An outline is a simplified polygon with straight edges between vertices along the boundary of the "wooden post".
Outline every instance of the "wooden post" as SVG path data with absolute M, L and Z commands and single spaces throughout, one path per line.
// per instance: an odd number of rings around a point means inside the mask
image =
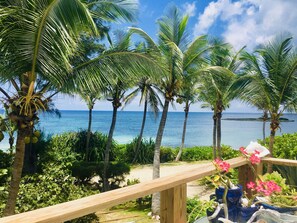
M 248 198 L 249 196 L 249 199 L 252 195 L 252 191 L 246 187 L 247 183 L 251 182 L 252 180 L 254 183 L 257 178 L 256 174 L 257 175 L 262 175 L 263 173 L 263 164 L 261 163 L 258 164 L 253 166 L 255 170 L 255 175 L 254 172 L 249 165 L 240 166 L 238 169 L 239 173 L 238 171 L 239 184 L 242 185 L 243 189 L 243 191 L 245 191 Z
M 253 172 L 249 166 L 247 165 L 243 165 L 245 166 L 240 166 L 238 169 L 238 176 L 239 184 L 242 185 L 243 189 L 244 192 L 245 190 L 247 197 L 249 197 L 250 198 L 252 194 L 250 190 L 246 188 L 247 183 L 251 181 L 254 181 L 254 176 Z
M 186 199 L 187 195 L 186 188 L 186 184 L 182 184 L 173 188 L 171 188 L 161 192 L 161 204 L 160 209 L 161 213 L 161 223 L 185 223 L 187 222 L 186 215 Z

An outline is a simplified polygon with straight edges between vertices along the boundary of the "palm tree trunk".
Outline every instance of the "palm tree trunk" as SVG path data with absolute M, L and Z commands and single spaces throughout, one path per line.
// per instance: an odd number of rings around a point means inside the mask
M 104 158 L 104 162 L 103 177 L 103 191 L 108 191 L 109 189 L 109 184 L 107 175 L 109 163 L 109 157 L 112 143 L 113 135 L 115 128 L 117 113 L 118 106 L 113 106 L 113 111 L 112 122 L 110 128 L 110 129 L 106 146 Z
M 17 133 L 16 150 L 13 164 L 11 181 L 8 194 L 8 198 L 6 204 L 3 214 L 5 216 L 13 215 L 15 213 L 15 209 L 17 197 L 19 189 L 22 173 L 24 163 L 25 147 L 25 143 L 24 138 L 28 135 L 26 130 L 19 128 Z
M 266 123 L 268 116 L 267 111 L 264 111 L 263 116 L 263 143 L 266 144 L 266 133 L 265 135 L 266 127 Z
M 219 112 L 217 114 L 217 146 L 218 156 L 221 160 L 222 158 L 221 143 L 221 120 L 222 114 L 223 113 Z
M 153 169 L 153 179 L 159 178 L 160 176 L 160 148 L 164 130 L 166 122 L 169 105 L 169 100 L 170 99 L 166 98 L 165 101 L 161 118 L 157 134 L 156 138 L 154 154 Z M 160 213 L 160 193 L 154 193 L 152 197 L 152 214 L 155 215 L 159 215 Z
M 182 142 L 178 153 L 176 157 L 175 161 L 179 161 L 182 154 L 182 151 L 184 147 L 185 138 L 186 134 L 187 121 L 188 117 L 189 109 L 190 108 L 189 101 L 186 101 L 185 110 L 184 108 L 185 115 L 183 129 L 182 138 Z
M 146 118 L 147 112 L 148 101 L 146 100 L 145 99 L 144 110 L 143 116 L 141 129 L 138 139 L 135 150 L 134 149 L 135 153 L 135 154 L 134 158 L 132 162 L 135 163 L 137 159 L 137 157 L 140 151 L 140 147 L 142 140 L 142 138 L 144 130 Z
M 270 134 L 269 149 L 270 153 L 270 157 L 273 157 L 273 147 L 275 139 L 275 135 L 276 131 L 277 130 L 279 126 L 279 122 L 278 118 L 274 115 L 271 116 L 271 121 L 270 125 L 271 129 Z M 267 167 L 267 171 L 268 173 L 272 173 L 272 164 L 268 163 Z
M 217 155 L 216 150 L 217 152 L 216 145 L 216 141 L 217 133 L 216 135 L 217 127 L 217 117 L 216 112 L 214 112 L 213 117 L 213 159 L 216 159 L 217 157 Z
M 93 107 L 89 107 L 89 114 L 88 127 L 87 131 L 86 146 L 86 158 L 85 158 L 87 162 L 89 159 L 89 146 L 91 134 L 91 130 L 92 118 L 92 111 Z
M 13 131 L 10 131 L 9 134 L 9 153 L 11 157 L 13 154 L 13 148 L 14 140 L 15 140 Z

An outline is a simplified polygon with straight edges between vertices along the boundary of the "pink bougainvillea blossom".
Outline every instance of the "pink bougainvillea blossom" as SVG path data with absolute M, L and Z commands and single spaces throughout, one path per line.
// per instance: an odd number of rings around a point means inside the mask
M 275 182 L 271 180 L 269 181 L 257 181 L 256 184 L 253 182 L 251 182 L 247 184 L 247 188 L 253 190 L 251 191 L 255 191 L 259 194 L 261 194 L 265 196 L 269 196 L 274 193 L 278 193 L 281 192 L 281 187 Z
M 214 161 L 217 168 L 221 171 L 228 172 L 230 168 L 230 164 L 226 162 L 219 159 L 215 159 Z
M 253 182 L 249 182 L 247 185 L 247 188 L 250 189 L 255 189 L 253 188 L 257 185 Z
M 257 154 L 254 153 L 250 155 L 250 159 L 249 157 L 251 163 L 253 164 L 257 164 L 261 162 L 261 160 Z
M 255 149 L 254 154 L 259 155 L 260 153 L 260 151 L 256 150 Z
M 247 155 L 249 153 L 246 152 L 244 147 L 240 147 L 240 149 L 239 149 L 242 154 Z

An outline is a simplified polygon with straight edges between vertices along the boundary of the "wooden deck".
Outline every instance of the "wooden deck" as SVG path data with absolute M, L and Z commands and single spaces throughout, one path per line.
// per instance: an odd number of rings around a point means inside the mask
M 0 218 L 0 223 L 49 223 L 62 222 L 86 215 L 104 209 L 157 192 L 161 192 L 161 223 L 186 223 L 186 183 L 214 174 L 215 169 L 213 164 L 210 162 L 203 165 L 203 168 L 193 165 L 193 168 L 181 173 L 156 179 L 151 181 L 130 186 L 103 193 L 56 205 L 3 218 Z M 233 168 L 241 167 L 240 171 L 248 171 L 244 167 L 248 166 L 247 160 L 241 157 L 238 157 L 233 159 L 227 160 Z M 270 158 L 266 158 L 262 160 L 265 163 L 271 163 L 280 165 L 297 166 L 297 161 Z M 244 184 L 247 180 L 249 174 L 243 173 L 240 180 Z

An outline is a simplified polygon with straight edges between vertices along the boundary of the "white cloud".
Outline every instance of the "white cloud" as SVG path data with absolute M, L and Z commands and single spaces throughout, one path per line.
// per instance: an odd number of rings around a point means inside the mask
M 217 22 L 221 22 L 224 28 L 223 31 L 222 36 L 226 41 L 231 43 L 237 50 L 246 44 L 249 49 L 252 49 L 259 44 L 265 43 L 268 40 L 280 33 L 289 32 L 297 39 L 297 25 L 296 1 L 288 0 L 261 0 L 263 1 L 255 0 L 240 0 L 236 1 L 226 0 L 218 0 L 209 3 L 202 14 L 199 15 L 197 22 L 194 28 L 195 35 L 205 34 Z
M 208 30 L 213 24 L 215 22 L 222 12 L 225 4 L 228 0 L 220 0 L 216 2 L 210 2 L 208 6 L 205 9 L 202 15 L 201 13 L 198 18 L 198 24 L 197 22 L 194 28 L 194 34 L 197 35 L 206 33 Z
M 191 2 L 193 3 L 185 2 L 187 3 L 183 4 L 182 8 L 185 12 L 185 14 L 186 14 L 190 17 L 192 17 L 196 15 L 196 2 Z

